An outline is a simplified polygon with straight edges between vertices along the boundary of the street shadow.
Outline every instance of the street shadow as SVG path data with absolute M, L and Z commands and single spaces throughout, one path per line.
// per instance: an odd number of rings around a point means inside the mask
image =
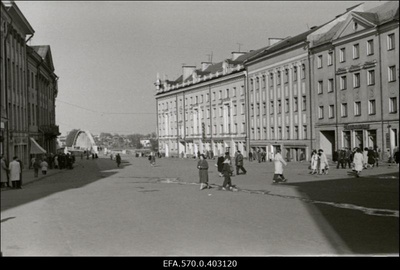
M 114 160 L 103 158 L 99 158 L 94 160 L 83 160 L 74 164 L 74 169 L 64 169 L 57 173 L 25 184 L 23 185 L 23 189 L 15 189 L 5 190 L 1 192 L 1 210 L 2 212 L 8 209 L 12 208 L 44 198 L 53 194 L 71 189 L 77 189 L 102 179 L 113 176 L 126 167 L 132 165 L 126 161 L 120 164 L 119 168 Z
M 308 199 L 308 203 L 305 204 L 310 212 L 310 217 L 314 218 L 321 230 L 339 254 L 345 254 L 349 255 L 356 254 L 362 255 L 379 254 L 399 254 L 399 219 L 398 215 L 399 205 L 399 178 L 398 173 L 390 173 L 381 175 L 354 177 L 343 179 L 326 180 L 295 183 L 286 183 L 285 186 L 290 186 L 295 187 L 300 195 Z M 392 215 L 384 215 L 391 212 L 397 212 L 397 217 Z M 328 204 L 318 202 L 330 202 Z M 365 209 L 373 211 L 361 211 Z

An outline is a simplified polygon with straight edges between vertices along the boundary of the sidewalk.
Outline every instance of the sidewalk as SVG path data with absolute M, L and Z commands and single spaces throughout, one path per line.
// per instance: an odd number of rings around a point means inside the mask
M 24 168 L 22 172 L 22 188 L 27 185 L 40 180 L 44 179 L 44 178 L 58 174 L 62 172 L 69 171 L 66 169 L 61 169 L 63 170 L 57 169 L 48 169 L 46 176 L 42 174 L 41 170 L 39 170 L 38 176 L 34 178 L 34 171 L 32 167 L 32 169 L 28 169 Z M 14 189 L 10 187 L 4 187 L 6 188 L 1 188 L 1 192 L 10 190 Z M 77 162 L 75 162 L 74 167 L 77 166 Z

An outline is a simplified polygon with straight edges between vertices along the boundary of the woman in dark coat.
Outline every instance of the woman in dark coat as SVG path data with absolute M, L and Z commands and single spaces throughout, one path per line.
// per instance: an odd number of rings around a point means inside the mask
M 220 155 L 217 160 L 217 169 L 219 173 L 219 176 L 221 177 L 224 175 L 222 174 L 223 166 L 224 166 L 223 163 L 225 159 L 224 158 L 222 155 Z
M 205 157 L 202 153 L 200 156 L 200 160 L 198 162 L 197 167 L 199 170 L 200 186 L 200 190 L 207 188 L 210 188 L 208 184 L 208 167 L 209 169 L 208 163 L 205 159 Z

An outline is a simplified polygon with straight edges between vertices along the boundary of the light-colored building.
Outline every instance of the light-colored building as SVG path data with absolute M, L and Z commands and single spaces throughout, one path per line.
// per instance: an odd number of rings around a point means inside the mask
M 328 154 L 332 154 L 336 149 L 360 147 L 373 147 L 378 149 L 384 159 L 388 158 L 399 145 L 399 114 L 398 110 L 399 94 L 398 72 L 399 64 L 398 44 L 399 30 L 399 2 L 391 1 L 363 13 L 361 6 L 348 13 L 328 31 L 321 35 L 315 35 L 311 43 L 313 79 L 313 89 L 315 101 L 315 123 L 317 147 L 323 149 Z
M 228 151 L 232 155 L 238 150 L 247 156 L 246 139 L 246 113 L 245 96 L 246 92 L 245 85 L 246 72 L 242 62 L 259 51 L 246 52 L 232 52 L 232 58 L 215 64 L 204 61 L 200 69 L 193 66 L 183 66 L 181 76 L 173 81 L 158 78 L 156 84 L 157 128 L 159 143 L 159 151 L 167 156 L 195 156 L 199 153 L 214 155 L 221 155 Z
M 281 149 L 283 156 L 292 161 L 305 160 L 310 156 L 310 151 L 315 145 L 311 119 L 311 104 L 309 58 L 307 47 L 307 36 L 319 28 L 314 27 L 309 30 L 298 35 L 280 40 L 246 61 L 245 64 L 248 74 L 247 82 L 248 88 L 247 110 L 248 114 L 247 120 L 248 124 L 247 136 L 249 137 L 249 145 L 253 152 L 266 152 L 268 160 L 277 149 Z

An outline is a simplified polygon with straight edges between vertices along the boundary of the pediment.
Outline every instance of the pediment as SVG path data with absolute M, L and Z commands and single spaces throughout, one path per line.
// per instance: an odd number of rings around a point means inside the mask
M 334 37 L 334 39 L 338 39 L 346 36 L 353 35 L 358 32 L 359 32 L 375 27 L 376 25 L 374 22 L 374 15 L 372 14 L 367 13 L 363 12 L 353 12 L 347 19 L 336 33 Z

